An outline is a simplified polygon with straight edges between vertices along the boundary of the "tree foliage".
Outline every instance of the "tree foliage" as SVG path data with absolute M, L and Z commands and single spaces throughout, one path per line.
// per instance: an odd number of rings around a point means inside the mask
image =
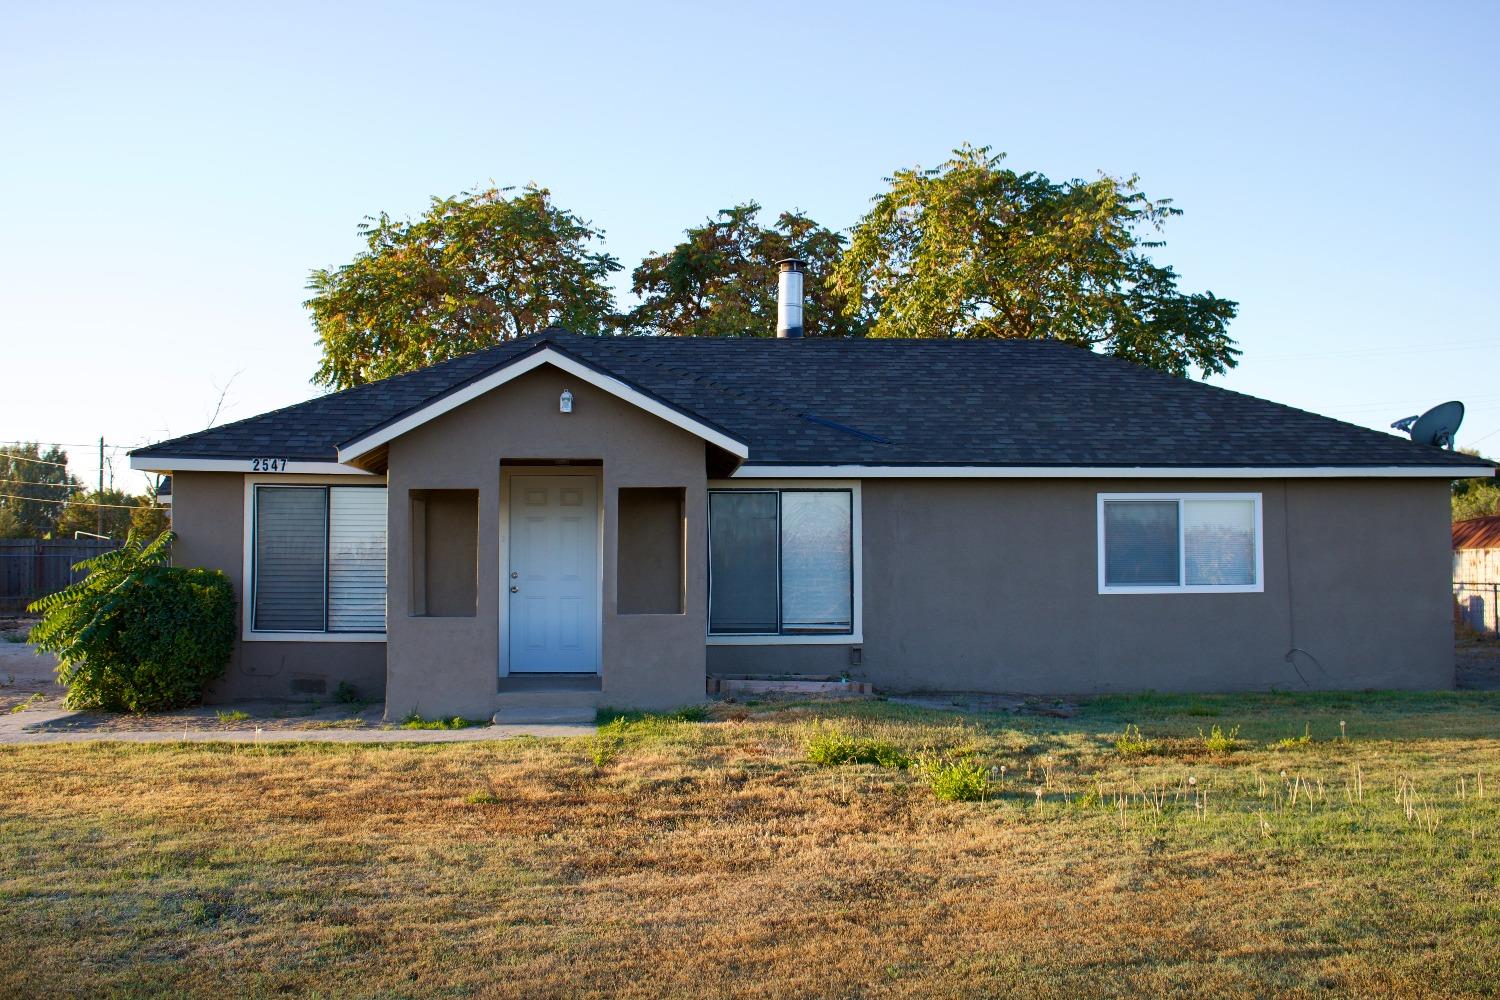
M 0 494 L 10 495 L 0 498 L 0 537 L 29 538 L 44 538 L 54 534 L 63 508 L 59 502 L 68 498 L 81 484 L 77 478 L 67 472 L 67 453 L 55 445 L 43 451 L 36 442 L 0 448 Z
M 992 154 L 989 148 L 964 146 L 938 168 L 899 170 L 852 233 L 850 244 L 834 271 L 834 284 L 850 302 L 872 301 L 877 313 L 869 335 L 887 337 L 986 337 L 1052 339 L 1103 350 L 1164 371 L 1186 375 L 1193 366 L 1210 375 L 1235 366 L 1239 352 L 1225 330 L 1238 304 L 1211 294 L 1179 292 L 1175 270 L 1153 263 L 1147 252 L 1162 244 L 1142 238 L 1181 212 L 1167 200 L 1152 201 L 1138 190 L 1136 177 L 1058 183 L 1037 172 L 1018 173 L 1001 166 L 1005 154 Z
M 862 302 L 852 302 L 828 283 L 846 242 L 842 236 L 798 212 L 782 212 L 769 229 L 759 223 L 760 204 L 750 201 L 722 210 L 699 226 L 685 230 L 685 239 L 668 252 L 648 256 L 633 272 L 633 292 L 643 300 L 628 316 L 625 325 L 631 332 L 683 336 L 775 336 L 779 261 L 795 257 L 808 263 L 804 286 L 804 330 L 806 336 L 860 336 L 868 325 L 869 315 Z
M 1452 483 L 1452 520 L 1457 521 L 1486 516 L 1500 515 L 1500 482 L 1492 479 L 1458 479 Z M 1461 452 L 1487 462 L 1492 461 L 1471 448 L 1462 448 Z
M 70 538 L 78 531 L 103 534 L 113 539 L 124 539 L 133 528 L 141 537 L 155 537 L 167 528 L 165 508 L 157 506 L 152 495 L 132 496 L 121 490 L 111 488 L 102 491 L 73 492 L 58 519 L 54 534 L 60 538 Z
M 368 246 L 346 267 L 312 272 L 307 301 L 323 351 L 315 382 L 342 389 L 408 371 L 560 324 L 577 333 L 601 333 L 612 323 L 615 302 L 605 279 L 620 266 L 615 258 L 593 247 L 604 235 L 578 216 L 555 206 L 547 188 L 491 189 L 433 200 L 427 212 L 416 220 L 394 220 L 384 213 L 358 227 Z
M 232 585 L 222 572 L 169 566 L 173 534 L 167 531 L 148 544 L 132 531 L 123 547 L 75 565 L 88 575 L 66 589 L 34 602 L 29 609 L 43 617 L 29 636 L 38 649 L 58 656 L 58 681 L 69 689 L 65 700 L 70 707 L 140 712 L 182 707 L 199 699 L 206 684 L 223 673 L 232 653 L 234 637 L 234 597 Z

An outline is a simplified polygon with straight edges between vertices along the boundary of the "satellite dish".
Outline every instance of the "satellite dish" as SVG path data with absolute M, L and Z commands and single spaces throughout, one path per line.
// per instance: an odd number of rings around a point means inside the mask
M 1458 401 L 1450 401 L 1438 405 L 1418 416 L 1407 417 L 1392 423 L 1392 428 L 1408 432 L 1413 440 L 1420 444 L 1432 445 L 1453 449 L 1455 436 L 1464 416 L 1464 405 Z

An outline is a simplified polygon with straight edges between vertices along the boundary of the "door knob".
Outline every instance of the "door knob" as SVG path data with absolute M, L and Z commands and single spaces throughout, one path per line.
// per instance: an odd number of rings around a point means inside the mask
M 509 588 L 511 593 L 519 593 L 519 587 L 514 585 Z

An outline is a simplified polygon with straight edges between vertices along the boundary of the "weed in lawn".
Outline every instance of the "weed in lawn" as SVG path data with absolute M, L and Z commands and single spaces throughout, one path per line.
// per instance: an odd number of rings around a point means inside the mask
M 249 713 L 242 710 L 217 710 L 216 715 L 220 723 L 227 724 L 238 722 L 242 722 L 250 718 Z
M 608 708 L 601 708 L 596 711 L 596 725 L 605 725 L 618 720 L 628 723 L 676 722 L 691 723 L 706 722 L 710 716 L 708 708 L 700 705 L 691 705 L 669 712 L 662 713 Z
M 919 762 L 918 769 L 925 778 L 937 798 L 947 801 L 983 801 L 988 797 L 990 782 L 988 769 L 972 759 L 947 760 L 938 758 L 927 758 Z M 1040 802 L 1040 788 L 1038 788 L 1038 802 Z
M 805 742 L 804 748 L 808 761 L 823 766 L 833 766 L 845 764 L 873 764 L 883 767 L 900 769 L 910 766 L 912 761 L 909 755 L 891 742 L 877 738 L 856 736 L 839 727 L 819 725 Z
M 1244 744 L 1237 738 L 1241 727 L 1235 726 L 1227 733 L 1217 724 L 1212 726 L 1211 731 L 1206 735 L 1199 728 L 1199 735 L 1206 750 L 1211 753 L 1221 754 L 1233 752 L 1241 748 Z
M 1274 742 L 1270 745 L 1272 749 L 1287 751 L 1309 748 L 1313 743 L 1310 733 L 1310 725 L 1305 723 L 1304 732 L 1301 736 L 1284 738 Z
M 492 791 L 474 792 L 465 798 L 465 803 L 472 805 L 497 805 L 501 804 L 503 800 Z
M 1138 725 L 1127 725 L 1123 733 L 1114 740 L 1114 748 L 1119 756 L 1126 759 L 1158 755 L 1164 751 L 1164 745 L 1161 740 L 1144 737 Z
M 487 724 L 482 720 L 471 720 L 458 716 L 448 718 L 426 719 L 414 711 L 403 718 L 399 728 L 406 730 L 457 730 L 475 726 L 481 726 Z
M 357 689 L 346 681 L 340 681 L 334 693 L 334 700 L 339 703 L 344 704 L 352 704 L 360 701 L 360 697 Z

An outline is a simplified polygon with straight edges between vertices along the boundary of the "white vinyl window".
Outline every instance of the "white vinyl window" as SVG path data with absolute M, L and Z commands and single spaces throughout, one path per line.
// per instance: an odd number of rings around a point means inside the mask
M 1100 594 L 1129 593 L 1239 593 L 1264 591 L 1261 494 L 1101 494 L 1098 498 L 1098 585 Z
M 746 489 L 709 492 L 709 633 L 715 636 L 818 636 L 854 634 L 854 501 L 851 489 Z
M 257 485 L 252 489 L 251 590 L 251 631 L 258 632 L 293 633 L 384 633 L 386 622 L 387 489 L 382 486 Z

